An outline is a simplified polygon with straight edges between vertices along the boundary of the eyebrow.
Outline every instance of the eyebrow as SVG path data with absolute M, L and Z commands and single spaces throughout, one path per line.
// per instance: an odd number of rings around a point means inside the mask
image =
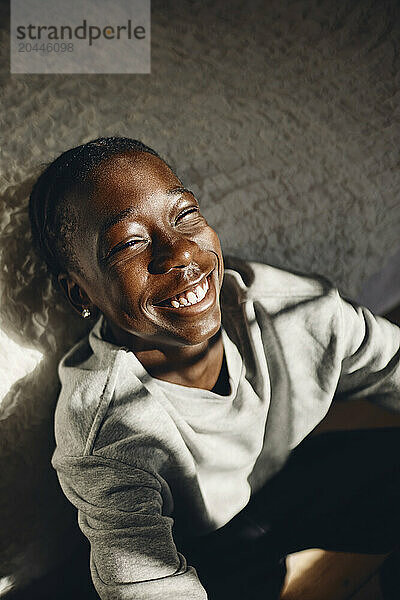
M 113 226 L 122 221 L 127 217 L 137 214 L 137 210 L 133 207 L 128 207 L 121 211 L 112 215 L 106 219 L 101 228 L 100 233 L 100 238 L 102 238 L 107 231 Z M 193 192 L 186 188 L 181 186 L 177 186 L 166 191 L 167 195 L 171 196 L 175 196 L 184 193 L 188 193 L 194 196 Z

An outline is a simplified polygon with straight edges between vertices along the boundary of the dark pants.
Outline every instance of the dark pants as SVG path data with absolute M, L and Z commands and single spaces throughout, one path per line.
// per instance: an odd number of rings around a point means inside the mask
M 195 568 L 211 600 L 254 599 L 274 600 L 279 597 L 285 574 L 285 555 L 308 548 L 319 548 L 337 551 L 378 554 L 396 551 L 399 545 L 400 509 L 400 428 L 388 428 L 376 430 L 330 432 L 306 439 L 293 452 L 283 469 L 260 490 L 252 496 L 247 506 L 222 528 L 205 536 L 184 541 L 182 550 L 188 560 Z M 397 575 L 394 580 L 384 585 L 388 598 L 400 598 L 400 587 L 393 591 L 397 584 Z

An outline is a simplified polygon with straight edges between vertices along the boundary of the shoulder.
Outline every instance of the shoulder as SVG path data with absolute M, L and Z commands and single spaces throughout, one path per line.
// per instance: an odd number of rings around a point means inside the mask
M 144 468 L 165 458 L 163 452 L 155 452 L 153 443 L 147 443 L 157 439 L 160 445 L 168 445 L 170 439 L 176 436 L 173 420 L 163 404 L 157 389 L 149 380 L 147 372 L 134 354 L 121 347 L 109 343 L 101 337 L 101 318 L 89 334 L 77 344 L 64 356 L 59 365 L 59 374 L 62 386 L 56 409 L 55 419 L 56 449 L 57 457 L 101 455 L 128 463 L 143 464 Z M 139 457 L 134 451 L 135 445 L 144 447 Z
M 291 346 L 303 343 L 308 337 L 319 342 L 321 347 L 327 347 L 340 336 L 343 329 L 338 290 L 327 278 L 316 274 L 304 274 L 290 270 L 286 270 L 258 262 L 226 257 L 226 276 L 221 294 L 221 300 L 224 326 L 231 329 L 230 324 L 234 323 L 233 329 L 240 327 L 240 322 L 245 330 L 254 318 L 258 321 L 262 329 L 278 337 L 282 346 L 289 352 Z
M 248 300 L 266 299 L 270 298 L 273 305 L 275 298 L 287 299 L 289 302 L 291 298 L 319 297 L 336 293 L 336 289 L 328 279 L 318 274 L 306 274 L 292 270 L 283 269 L 256 261 L 247 261 L 235 257 L 224 256 L 225 270 L 224 287 L 229 291 L 228 296 L 235 295 L 240 302 Z M 226 295 L 224 299 L 229 300 Z
M 70 349 L 61 360 L 58 367 L 61 389 L 55 413 L 55 434 L 58 451 L 66 455 L 79 455 L 84 454 L 90 437 L 102 411 L 106 410 L 113 394 L 121 350 L 101 340 L 97 332 L 101 323 L 97 322 L 90 333 Z

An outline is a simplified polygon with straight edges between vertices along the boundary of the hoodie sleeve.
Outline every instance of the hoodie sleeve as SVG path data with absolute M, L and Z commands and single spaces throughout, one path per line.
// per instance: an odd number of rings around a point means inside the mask
M 337 293 L 337 299 L 339 306 L 341 329 L 339 339 L 341 344 L 342 366 L 337 392 L 339 396 L 370 400 L 379 404 L 386 408 L 400 412 L 400 328 L 382 317 L 374 315 L 366 308 L 345 300 Z
M 186 560 L 177 550 L 172 537 L 173 518 L 162 515 L 162 487 L 167 484 L 154 475 L 118 461 L 97 456 L 68 457 L 58 458 L 56 454 L 53 458 L 53 465 L 56 469 L 61 486 L 66 496 L 77 509 L 79 526 L 91 545 L 90 567 L 94 586 L 102 600 L 199 600 L 207 600 L 207 595 L 197 576 L 195 569 L 187 565 Z

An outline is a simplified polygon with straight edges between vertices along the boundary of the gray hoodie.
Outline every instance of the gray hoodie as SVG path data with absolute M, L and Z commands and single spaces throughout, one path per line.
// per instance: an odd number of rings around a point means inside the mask
M 221 295 L 223 341 L 231 390 L 230 396 L 162 382 L 150 376 L 133 353 L 102 339 L 103 317 L 98 320 L 88 337 L 79 343 L 60 361 L 59 372 L 62 388 L 55 415 L 56 447 L 52 462 L 66 496 L 77 507 L 79 524 L 91 544 L 91 574 L 97 591 L 102 599 L 168 600 L 207 599 L 207 595 L 196 574 L 174 543 L 174 534 L 201 535 L 224 525 L 247 504 L 249 497 L 283 466 L 290 452 L 324 418 L 334 397 L 368 398 L 388 408 L 400 410 L 400 328 L 341 298 L 337 290 L 322 277 L 299 275 L 266 265 L 225 257 L 226 270 Z

